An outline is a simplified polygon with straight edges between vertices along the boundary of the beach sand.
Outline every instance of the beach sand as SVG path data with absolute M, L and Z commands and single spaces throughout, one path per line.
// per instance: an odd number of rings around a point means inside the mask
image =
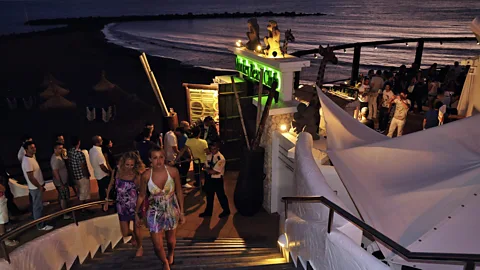
M 2 144 L 0 154 L 7 164 L 15 164 L 17 152 L 21 144 L 20 138 L 25 134 L 31 135 L 37 143 L 37 156 L 40 160 L 49 158 L 52 153 L 53 135 L 59 132 L 65 134 L 68 145 L 70 136 L 77 135 L 82 139 L 82 148 L 91 148 L 91 136 L 98 134 L 113 140 L 115 145 L 113 151 L 119 153 L 133 148 L 133 139 L 142 129 L 147 120 L 155 123 L 160 133 L 163 120 L 161 111 L 143 68 L 139 59 L 140 52 L 112 44 L 106 42 L 100 28 L 84 29 L 61 28 L 41 32 L 0 37 L 0 80 L 1 114 L 0 123 L 2 130 L 0 137 Z M 149 56 L 148 60 L 162 91 L 167 107 L 172 108 L 177 112 L 180 120 L 186 120 L 186 97 L 182 83 L 194 83 L 209 84 L 216 75 L 230 74 L 225 71 L 217 71 L 184 65 L 175 60 Z M 94 104 L 99 105 L 107 105 L 104 98 L 96 97 L 92 87 L 99 81 L 102 69 L 106 71 L 107 79 L 131 95 L 135 94 L 138 101 L 131 101 L 132 97 L 124 97 L 122 103 L 117 106 L 117 116 L 114 121 L 107 123 L 102 122 L 97 111 L 97 121 L 89 122 L 86 118 L 86 106 Z M 38 104 L 45 102 L 37 95 L 47 87 L 41 86 L 46 73 L 51 73 L 55 78 L 64 83 L 63 87 L 70 90 L 66 98 L 77 103 L 77 109 L 70 111 L 41 111 L 37 108 L 25 111 L 21 97 L 35 96 Z M 5 97 L 20 97 L 19 109 L 9 111 Z

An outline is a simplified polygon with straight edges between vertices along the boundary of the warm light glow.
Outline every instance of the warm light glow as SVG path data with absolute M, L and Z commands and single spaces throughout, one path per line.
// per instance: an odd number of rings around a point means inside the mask
M 379 48 L 377 47 L 376 45 L 374 48 L 375 50 Z
M 280 247 L 285 248 L 287 246 L 288 242 L 286 234 L 285 233 L 280 235 L 277 242 L 280 246 Z
M 237 41 L 236 44 L 237 47 L 240 47 L 241 45 L 241 41 Z
M 314 54 L 314 58 L 317 59 L 318 58 L 317 54 Z
M 303 83 L 302 85 L 299 85 L 298 89 L 300 89 L 304 87 Z
M 281 126 L 280 124 L 280 130 L 282 131 L 286 131 L 287 129 L 287 125 L 286 124 L 282 124 Z
M 346 84 L 348 84 L 348 81 L 343 82 Z
M 241 40 L 236 41 L 239 43 L 241 43 Z
M 480 42 L 477 42 L 477 45 L 480 45 Z
M 257 47 L 257 51 L 261 52 L 262 49 L 261 45 L 258 45 Z

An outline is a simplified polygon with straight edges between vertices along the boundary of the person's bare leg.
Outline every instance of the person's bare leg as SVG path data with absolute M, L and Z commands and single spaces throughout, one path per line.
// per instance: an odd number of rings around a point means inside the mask
M 120 225 L 121 231 L 123 237 L 128 237 L 129 235 L 129 222 L 125 221 L 120 221 Z
M 140 257 L 143 256 L 143 245 L 142 229 L 141 227 L 137 227 L 137 226 L 134 222 L 134 233 L 136 240 L 137 245 L 136 257 Z
M 163 245 L 163 232 L 158 232 L 160 233 L 151 233 L 151 236 L 154 247 L 155 252 L 157 256 L 162 262 L 164 265 L 164 270 L 170 270 L 169 263 L 167 259 Z
M 167 257 L 169 264 L 173 264 L 174 260 L 174 251 L 176 244 L 176 229 L 174 230 L 165 231 L 166 240 L 167 242 L 167 246 L 168 250 Z

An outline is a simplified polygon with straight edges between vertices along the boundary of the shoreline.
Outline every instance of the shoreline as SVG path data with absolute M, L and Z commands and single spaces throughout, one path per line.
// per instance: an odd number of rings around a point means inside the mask
M 183 14 L 170 14 L 148 15 L 134 15 L 102 17 L 103 16 L 93 17 L 61 18 L 47 19 L 36 19 L 25 22 L 25 25 L 37 26 L 58 25 L 105 25 L 111 23 L 115 23 L 139 21 L 160 21 L 164 20 L 207 19 L 234 18 L 267 17 L 299 17 L 320 16 L 324 16 L 328 15 L 323 13 L 281 12 L 275 12 L 269 11 L 267 12 L 233 12 L 215 13 L 195 14 L 191 13 Z
M 91 136 L 99 134 L 114 141 L 114 153 L 131 150 L 133 139 L 142 129 L 146 121 L 152 121 L 162 133 L 163 118 L 155 96 L 139 59 L 140 52 L 108 42 L 99 27 L 62 27 L 35 32 L 0 37 L 0 57 L 4 60 L 0 64 L 4 72 L 0 78 L 0 110 L 6 117 L 0 119 L 0 125 L 4 127 L 0 137 L 3 145 L 0 154 L 7 164 L 17 164 L 16 155 L 21 144 L 20 139 L 25 133 L 31 135 L 37 143 L 38 155 L 39 159 L 47 159 L 52 155 L 53 135 L 57 133 L 65 133 L 67 146 L 72 135 L 78 135 L 82 141 L 82 148 L 89 149 L 91 145 Z M 173 108 L 178 114 L 179 120 L 185 120 L 187 114 L 186 93 L 181 83 L 192 83 L 209 84 L 216 75 L 233 74 L 227 71 L 219 71 L 186 65 L 177 60 L 148 55 L 148 59 L 151 67 L 155 74 L 167 106 Z M 108 124 L 101 121 L 101 115 L 97 115 L 97 120 L 91 122 L 86 119 L 85 106 L 106 106 L 93 90 L 93 86 L 99 81 L 101 70 L 105 70 L 107 79 L 129 94 L 117 106 L 117 118 Z M 71 91 L 65 97 L 77 104 L 77 109 L 69 111 L 40 111 L 37 106 L 45 102 L 37 95 L 47 87 L 41 86 L 45 73 L 51 73 L 55 78 L 64 83 L 62 87 Z M 25 109 L 21 100 L 31 96 L 36 97 L 36 106 L 30 110 Z M 6 98 L 14 98 L 18 99 L 18 109 L 10 110 L 7 105 Z

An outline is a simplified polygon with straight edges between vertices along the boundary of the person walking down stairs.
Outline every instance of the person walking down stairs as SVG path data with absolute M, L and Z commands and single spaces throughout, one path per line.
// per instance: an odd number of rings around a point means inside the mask
M 143 215 L 145 215 L 156 255 L 162 261 L 164 270 L 170 270 L 170 265 L 174 264 L 174 251 L 176 243 L 176 229 L 179 224 L 185 223 L 183 194 L 179 172 L 176 168 L 165 164 L 165 151 L 156 145 L 150 151 L 150 159 L 152 166 L 142 175 L 140 187 L 140 192 L 138 196 L 135 214 L 135 223 L 140 226 L 142 220 L 139 215 L 139 211 L 145 199 L 148 199 L 149 204 L 148 209 Z M 163 236 L 164 232 L 167 243 L 168 254 L 166 254 L 163 246 Z

